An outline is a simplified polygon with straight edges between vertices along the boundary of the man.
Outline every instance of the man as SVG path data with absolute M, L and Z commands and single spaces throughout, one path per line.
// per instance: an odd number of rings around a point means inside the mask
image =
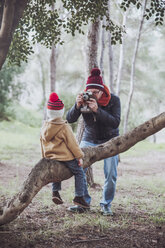
M 80 94 L 77 96 L 75 105 L 68 111 L 66 119 L 71 123 L 76 122 L 82 113 L 84 121 L 85 127 L 80 147 L 92 146 L 96 146 L 105 142 L 119 135 L 119 131 L 118 127 L 120 122 L 120 113 L 121 111 L 119 98 L 113 94 L 111 94 L 107 86 L 103 84 L 102 78 L 100 75 L 100 70 L 97 68 L 92 68 L 91 74 L 88 78 L 86 85 L 86 91 L 90 92 L 92 95 L 88 101 L 84 101 L 83 94 Z M 104 170 L 105 180 L 103 189 L 102 198 L 100 204 L 103 215 L 113 215 L 111 208 L 111 204 L 114 198 L 116 188 L 117 172 L 118 159 L 118 155 L 105 159 L 104 160 Z M 89 205 L 91 201 L 91 198 L 88 193 L 86 178 L 85 179 L 85 187 L 84 198 Z M 79 206 L 70 207 L 70 211 L 75 212 L 81 212 L 82 210 Z M 81 111 L 84 104 L 87 104 L 89 112 L 85 111 Z

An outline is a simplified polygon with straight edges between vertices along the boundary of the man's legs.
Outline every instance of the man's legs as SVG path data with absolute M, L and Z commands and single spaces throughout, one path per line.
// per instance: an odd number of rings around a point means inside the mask
M 87 182 L 86 175 L 85 175 L 84 180 L 84 198 L 86 202 L 90 205 L 91 201 L 91 197 L 88 192 L 88 186 Z M 97 146 L 97 145 L 87 141 L 81 141 L 80 146 L 81 148 L 89 146 Z M 84 171 L 86 173 L 87 172 L 87 168 L 85 168 Z
M 111 157 L 104 159 L 104 170 L 105 180 L 103 190 L 102 199 L 100 203 L 102 209 L 108 209 L 110 210 L 112 200 L 113 201 L 116 189 L 117 173 L 118 159 L 118 155 Z

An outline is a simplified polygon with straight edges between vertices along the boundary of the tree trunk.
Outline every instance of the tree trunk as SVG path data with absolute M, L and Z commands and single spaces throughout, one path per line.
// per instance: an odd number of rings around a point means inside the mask
M 108 45 L 109 51 L 108 49 L 109 63 L 109 87 L 111 92 L 114 93 L 114 72 L 113 65 L 114 61 L 113 60 L 113 50 L 111 42 L 111 34 L 109 30 L 108 35 Z M 111 14 L 110 10 L 111 12 L 110 5 L 110 0 L 108 1 L 109 17 L 110 20 L 110 12 Z
M 87 37 L 87 41 L 86 56 L 86 74 L 89 75 L 92 68 L 97 67 L 98 67 L 98 51 L 99 37 L 100 25 L 100 21 L 99 19 L 94 23 L 90 23 L 89 25 Z M 86 174 L 88 186 L 89 185 L 92 187 L 94 184 L 95 186 L 94 181 L 92 166 L 87 170 Z
M 81 142 L 84 130 L 84 121 L 82 115 L 81 115 L 78 122 L 77 131 L 76 138 L 79 144 L 81 143 L 79 142 Z
M 100 63 L 100 68 L 102 76 L 103 81 L 105 84 L 104 75 L 104 59 L 105 45 L 105 29 L 106 28 L 102 27 L 106 25 L 106 21 L 105 16 L 103 17 L 102 26 L 101 41 L 101 48 Z
M 134 83 L 135 67 L 136 59 L 138 51 L 140 41 L 142 30 L 143 25 L 144 21 L 144 15 L 146 8 L 147 0 L 144 1 L 144 6 L 142 16 L 142 18 L 140 22 L 137 38 L 136 40 L 134 52 L 132 61 L 131 72 L 130 85 L 130 89 L 129 93 L 128 100 L 126 108 L 126 111 L 124 119 L 124 133 L 126 133 L 127 132 L 128 124 L 129 115 L 130 111 L 131 103 L 133 95 L 134 89 Z
M 120 49 L 119 62 L 118 71 L 116 85 L 116 95 L 119 96 L 120 96 L 120 92 L 121 78 L 123 65 L 124 55 L 124 35 L 123 38 L 121 46 L 120 44 Z M 127 12 L 124 12 L 123 17 L 123 22 L 122 26 L 125 27 L 126 23 Z
M 43 121 L 46 120 L 46 105 L 45 107 L 46 99 L 46 78 L 45 74 L 44 65 L 42 59 L 40 48 L 41 47 L 37 46 L 37 56 L 39 63 L 40 67 L 39 70 L 40 68 L 39 73 L 39 79 L 41 83 L 42 89 L 42 103 L 44 107 L 43 114 Z
M 14 196 L 6 205 L 3 209 L 0 209 L 0 225 L 8 223 L 17 218 L 24 209 L 29 205 L 36 194 L 40 191 L 42 187 L 49 183 L 53 182 L 57 182 L 61 181 L 66 180 L 72 176 L 70 170 L 61 162 L 54 160 L 47 159 L 43 158 L 38 162 L 32 170 L 27 179 L 24 183 L 19 193 Z M 159 131 L 165 127 L 165 111 L 163 113 L 153 118 L 129 132 L 124 135 L 116 137 L 105 143 L 94 147 L 87 147 L 82 149 L 85 155 L 83 160 L 84 162 L 83 167 L 86 168 L 95 162 L 115 155 L 123 152 L 127 150 L 138 142 L 143 140 L 149 136 Z
M 56 47 L 53 43 L 52 45 L 51 51 L 50 62 L 50 92 L 54 92 L 56 89 L 56 64 L 58 55 L 57 50 L 57 44 Z M 54 2 L 51 7 L 51 10 L 54 11 L 55 7 L 55 6 Z
M 56 88 L 56 58 L 57 60 L 56 55 L 56 48 L 53 44 L 52 46 L 50 60 L 50 92 L 54 92 Z
M 99 39 L 100 21 L 98 20 L 94 23 L 90 23 L 89 25 L 87 37 L 86 55 L 86 69 L 87 75 L 90 75 L 91 68 L 98 67 L 98 47 Z
M 3 7 L 2 20 L 0 31 L 0 70 L 6 59 L 8 52 L 12 39 L 13 33 L 17 26 L 19 21 L 23 14 L 24 10 L 26 7 L 28 1 L 26 0 L 5 0 Z

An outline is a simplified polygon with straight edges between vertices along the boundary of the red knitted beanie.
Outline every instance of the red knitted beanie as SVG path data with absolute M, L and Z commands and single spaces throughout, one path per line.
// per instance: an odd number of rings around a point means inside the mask
M 89 76 L 87 81 L 86 84 L 86 90 L 93 88 L 96 88 L 100 90 L 104 91 L 104 87 L 103 83 L 102 78 L 100 75 L 100 70 L 97 68 L 93 68 L 91 71 L 91 75 Z
M 49 99 L 47 105 L 47 109 L 54 110 L 60 110 L 64 108 L 64 106 L 63 102 L 59 99 L 58 95 L 54 92 L 52 92 L 49 97 Z

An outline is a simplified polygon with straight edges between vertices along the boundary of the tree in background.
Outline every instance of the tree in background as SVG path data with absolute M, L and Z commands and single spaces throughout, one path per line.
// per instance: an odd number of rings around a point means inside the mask
M 136 60 L 138 52 L 139 45 L 142 32 L 142 31 L 144 20 L 145 11 L 146 11 L 147 0 L 144 0 L 144 5 L 142 14 L 142 18 L 141 18 L 139 27 L 135 44 L 134 52 L 133 54 L 131 66 L 130 85 L 129 95 L 128 96 L 128 100 L 126 106 L 126 111 L 124 121 L 124 128 L 123 130 L 125 134 L 127 132 L 128 122 L 129 115 L 131 104 L 132 99 L 134 90 L 134 84 L 135 68 Z
M 21 68 L 16 67 L 18 66 L 9 67 L 5 64 L 3 68 L 0 72 L 0 119 L 8 119 L 8 116 L 12 114 L 8 112 L 7 109 L 11 103 L 11 101 L 13 105 L 13 102 L 19 100 L 20 94 L 21 96 L 22 91 L 25 86 L 23 83 L 18 80 L 14 80 L 14 77 L 22 72 L 23 69 Z

